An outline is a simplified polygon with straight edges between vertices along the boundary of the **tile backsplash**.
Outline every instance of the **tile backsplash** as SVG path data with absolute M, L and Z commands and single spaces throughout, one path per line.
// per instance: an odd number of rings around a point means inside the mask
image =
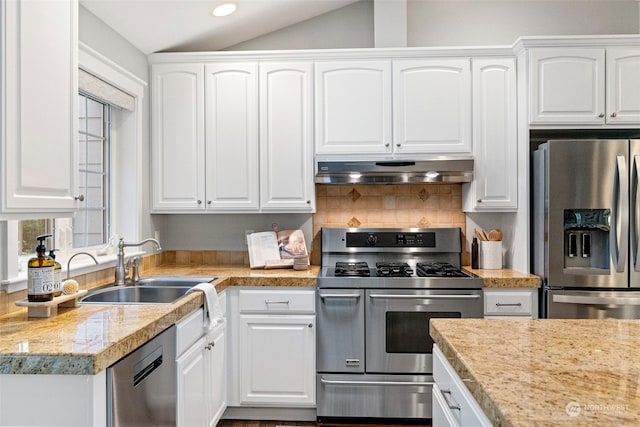
M 313 243 L 311 259 L 312 264 L 320 264 L 320 228 L 325 227 L 387 228 L 396 227 L 400 228 L 417 227 L 423 228 L 458 227 L 465 233 L 465 215 L 462 211 L 462 190 L 460 184 L 403 184 L 401 185 L 316 185 L 316 212 L 313 217 Z M 467 253 L 463 251 L 463 265 L 468 257 Z

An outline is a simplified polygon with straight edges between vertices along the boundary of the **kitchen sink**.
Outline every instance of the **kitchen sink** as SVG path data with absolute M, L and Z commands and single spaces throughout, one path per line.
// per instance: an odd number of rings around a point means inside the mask
M 153 276 L 141 278 L 135 285 L 145 287 L 151 286 L 166 287 L 164 286 L 173 287 L 183 287 L 190 288 L 200 283 L 206 283 L 215 280 L 215 277 L 187 277 L 165 276 Z
M 181 298 L 194 286 L 200 283 L 209 282 L 216 278 L 210 277 L 176 277 L 159 276 L 141 278 L 135 285 L 117 286 L 110 284 L 92 291 L 86 296 L 81 299 L 79 303 L 112 304 L 169 304 L 174 302 Z
M 82 298 L 79 303 L 114 304 L 169 304 L 174 302 L 181 298 L 189 291 L 189 287 L 167 286 L 128 286 L 124 287 L 110 287 L 97 290 Z

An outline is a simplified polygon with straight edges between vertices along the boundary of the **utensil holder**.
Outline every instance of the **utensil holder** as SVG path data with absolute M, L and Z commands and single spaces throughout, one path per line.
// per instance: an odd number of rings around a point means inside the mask
M 479 260 L 479 269 L 502 269 L 502 241 L 480 241 Z

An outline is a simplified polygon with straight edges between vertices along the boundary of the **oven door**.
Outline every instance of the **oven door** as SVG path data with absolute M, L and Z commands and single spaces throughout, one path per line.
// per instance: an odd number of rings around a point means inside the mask
M 371 289 L 366 291 L 366 373 L 423 374 L 432 373 L 432 352 L 433 342 L 429 333 L 429 321 L 433 318 L 483 318 L 483 298 L 481 290 L 409 290 Z

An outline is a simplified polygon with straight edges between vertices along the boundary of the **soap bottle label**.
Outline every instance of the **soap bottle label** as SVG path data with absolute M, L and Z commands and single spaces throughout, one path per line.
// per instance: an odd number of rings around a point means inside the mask
M 42 295 L 51 294 L 54 289 L 54 266 L 50 267 L 43 267 L 35 269 L 28 269 L 28 295 Z

